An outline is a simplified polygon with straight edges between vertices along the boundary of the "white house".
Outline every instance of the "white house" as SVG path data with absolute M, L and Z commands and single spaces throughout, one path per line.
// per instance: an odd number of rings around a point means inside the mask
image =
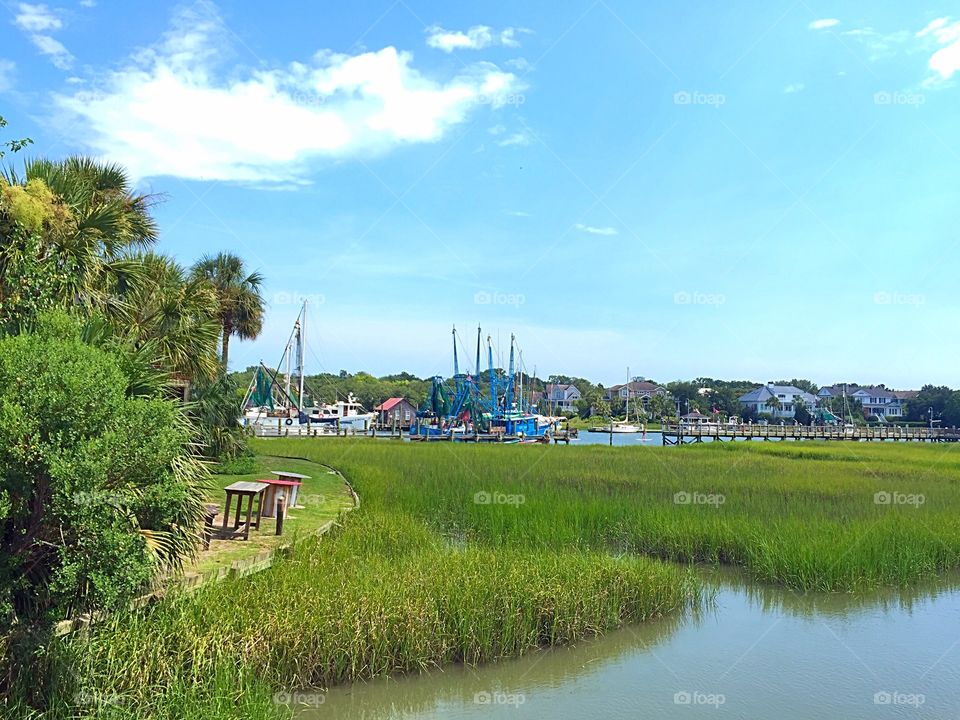
M 611 401 L 618 398 L 622 401 L 633 400 L 639 399 L 645 406 L 653 395 L 667 396 L 667 391 L 665 387 L 649 381 L 643 380 L 635 380 L 625 384 L 614 385 L 607 389 L 605 393 L 605 399 Z
M 818 406 L 818 398 L 810 393 L 790 385 L 777 385 L 771 382 L 757 388 L 739 397 L 738 401 L 743 407 L 751 409 L 759 414 L 764 414 L 781 419 L 793 419 L 798 402 L 802 402 L 808 409 L 812 410 Z
M 917 396 L 915 391 L 899 391 L 889 390 L 882 386 L 861 386 L 854 384 L 839 384 L 831 386 L 825 386 L 818 391 L 818 398 L 827 399 L 841 398 L 845 391 L 848 399 L 860 401 L 865 417 L 875 416 L 891 419 L 901 419 L 906 413 L 906 401 Z
M 551 411 L 560 410 L 576 410 L 576 402 L 581 399 L 582 395 L 577 387 L 571 384 L 550 383 L 546 385 L 545 394 L 545 398 L 547 406 Z

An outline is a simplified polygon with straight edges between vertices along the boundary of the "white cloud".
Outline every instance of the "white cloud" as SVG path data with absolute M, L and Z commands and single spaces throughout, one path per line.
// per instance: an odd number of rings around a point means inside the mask
M 310 161 L 375 155 L 405 144 L 437 141 L 484 103 L 499 108 L 508 95 L 521 89 L 517 77 L 489 63 L 473 63 L 448 80 L 431 79 L 412 66 L 412 55 L 390 47 L 354 55 L 320 51 L 311 60 L 274 68 L 262 67 L 247 72 L 231 67 L 228 79 L 219 70 L 219 62 L 230 46 L 230 37 L 214 7 L 206 3 L 178 12 L 162 41 L 141 51 L 93 84 L 92 90 L 54 96 L 58 106 L 79 122 L 74 134 L 108 159 L 124 164 L 135 177 L 159 176 L 251 182 L 304 182 Z
M 26 3 L 20 3 L 14 21 L 17 26 L 28 32 L 42 32 L 62 29 L 62 23 L 59 17 L 44 4 L 33 5 Z
M 612 227 L 599 227 L 587 225 L 578 222 L 574 227 L 579 230 L 591 234 L 605 236 L 613 236 L 619 234 L 617 229 Z
M 14 23 L 29 35 L 31 42 L 59 68 L 65 70 L 70 68 L 74 59 L 72 55 L 62 43 L 48 33 L 62 29 L 63 23 L 58 15 L 43 4 L 36 4 L 20 3 L 14 18 Z
M 4 92 L 10 89 L 13 85 L 13 78 L 15 70 L 15 63 L 9 60 L 0 59 L 0 92 Z
M 824 18 L 822 19 L 818 19 L 812 22 L 807 27 L 812 30 L 818 30 L 833 27 L 841 22 L 835 18 Z
M 526 133 L 518 132 L 509 135 L 498 141 L 497 144 L 502 147 L 517 146 L 524 146 L 530 144 L 530 138 Z
M 80 6 L 86 8 L 92 8 L 96 6 L 96 0 L 80 0 Z
M 800 92 L 805 89 L 805 84 L 801 83 L 793 83 L 786 85 L 783 89 L 784 94 L 792 94 Z
M 74 59 L 72 55 L 61 42 L 48 35 L 36 34 L 30 36 L 33 43 L 43 54 L 48 56 L 53 64 L 59 69 L 66 70 L 71 67 Z
M 481 49 L 494 45 L 501 45 L 507 47 L 520 47 L 516 35 L 531 32 L 525 28 L 508 27 L 498 32 L 485 25 L 477 25 L 470 28 L 466 31 L 453 31 L 444 29 L 437 25 L 427 28 L 427 46 L 449 53 L 459 49 Z
M 931 56 L 928 61 L 928 67 L 937 74 L 925 80 L 924 85 L 928 87 L 937 85 L 941 82 L 949 79 L 960 70 L 960 21 L 953 21 L 948 17 L 943 17 L 933 20 L 915 36 L 940 46 Z
M 527 218 L 532 217 L 531 213 L 524 211 L 507 211 L 508 215 L 516 217 Z

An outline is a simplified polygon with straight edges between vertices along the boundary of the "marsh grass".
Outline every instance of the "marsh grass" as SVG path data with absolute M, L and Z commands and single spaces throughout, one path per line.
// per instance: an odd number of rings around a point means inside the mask
M 83 708 L 81 716 L 172 718 L 283 717 L 289 709 L 272 701 L 272 692 L 331 684 L 458 663 L 479 663 L 593 635 L 623 624 L 699 606 L 704 596 L 691 571 L 656 559 L 738 565 L 756 577 L 803 590 L 849 590 L 910 582 L 957 566 L 960 543 L 960 457 L 948 447 L 761 444 L 711 445 L 684 448 L 486 447 L 346 441 L 274 440 L 257 442 L 259 451 L 304 458 L 342 468 L 363 501 L 331 537 L 304 542 L 291 557 L 255 576 L 208 586 L 193 594 L 169 598 L 144 611 L 120 615 L 55 649 L 76 655 L 72 696 L 112 700 Z M 922 505 L 876 504 L 876 492 L 923 494 Z M 677 503 L 676 492 L 724 498 L 722 504 Z

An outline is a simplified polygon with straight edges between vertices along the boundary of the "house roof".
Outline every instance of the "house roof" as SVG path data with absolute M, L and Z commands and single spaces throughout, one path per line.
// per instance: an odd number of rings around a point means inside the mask
M 388 411 L 397 405 L 401 403 L 406 401 L 404 397 L 395 397 L 389 399 L 378 405 L 374 408 L 375 411 L 384 412 Z
M 773 396 L 781 394 L 795 396 L 799 396 L 803 401 L 809 405 L 815 404 L 817 400 L 815 396 L 794 386 L 786 385 L 763 385 L 737 398 L 741 402 L 754 402 L 763 403 L 768 399 Z

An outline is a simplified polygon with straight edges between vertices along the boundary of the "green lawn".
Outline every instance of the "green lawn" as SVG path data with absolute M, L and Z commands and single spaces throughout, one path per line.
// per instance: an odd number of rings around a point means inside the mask
M 209 502 L 219 504 L 222 513 L 225 500 L 223 488 L 237 481 L 251 481 L 271 476 L 270 470 L 282 470 L 311 476 L 300 489 L 298 507 L 289 509 L 281 537 L 275 535 L 275 518 L 262 518 L 259 531 L 251 531 L 249 540 L 212 540 L 209 551 L 202 552 L 196 562 L 185 570 L 186 573 L 203 573 L 230 566 L 234 561 L 252 558 L 264 552 L 295 541 L 315 532 L 326 523 L 336 518 L 343 509 L 353 506 L 352 496 L 340 477 L 322 465 L 309 461 L 257 455 L 258 471 L 244 475 L 213 475 L 217 489 L 209 498 Z M 222 514 L 215 519 L 218 526 L 222 521 Z

